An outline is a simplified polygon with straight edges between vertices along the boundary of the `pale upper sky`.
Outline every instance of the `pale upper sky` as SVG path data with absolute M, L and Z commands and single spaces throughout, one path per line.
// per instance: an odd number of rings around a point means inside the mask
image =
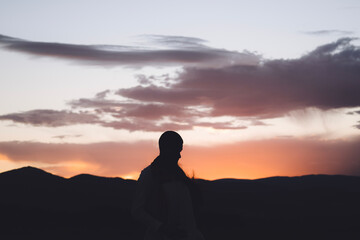
M 138 119 L 140 113 L 131 108 L 127 113 L 134 114 L 139 128 L 129 127 L 105 127 L 104 123 L 82 121 L 78 124 L 38 123 L 48 121 L 46 117 L 40 120 L 33 114 L 26 120 L 17 121 L 18 116 L 7 116 L 34 110 L 72 111 L 71 101 L 82 99 L 93 99 L 98 92 L 110 90 L 105 98 L 111 102 L 125 97 L 128 103 L 146 103 L 142 96 L 136 95 L 136 87 L 149 85 L 139 83 L 139 73 L 148 80 L 153 75 L 158 79 L 167 74 L 174 80 L 177 74 L 186 79 L 193 74 L 206 74 L 192 72 L 191 68 L 197 64 L 171 58 L 166 54 L 162 56 L 165 61 L 154 65 L 143 62 L 138 65 L 113 63 L 109 65 L 101 61 L 94 64 L 81 60 L 81 56 L 60 56 L 63 52 L 39 52 L 32 46 L 30 51 L 21 49 L 22 45 L 32 42 L 70 44 L 79 50 L 89 45 L 94 45 L 98 48 L 111 46 L 107 51 L 129 45 L 136 50 L 194 50 L 215 56 L 215 61 L 199 60 L 198 66 L 209 67 L 220 67 L 214 64 L 230 56 L 237 64 L 258 59 L 265 62 L 275 60 L 296 61 L 322 45 L 333 43 L 342 38 L 354 38 L 351 42 L 352 46 L 359 46 L 360 26 L 360 2 L 355 0 L 255 1 L 228 0 L 216 1 L 171 1 L 65 0 L 61 1 L 31 0 L 27 1 L 13 0 L 0 0 L 0 35 L 17 39 L 21 42 L 14 48 L 7 48 L 6 39 L 0 41 L 0 115 L 7 117 L 0 122 L 0 141 L 28 141 L 48 143 L 88 143 L 120 141 L 132 142 L 156 139 L 161 131 L 145 130 L 149 123 Z M 249 110 L 247 115 L 241 111 L 233 115 L 228 113 L 235 110 L 218 108 L 212 116 L 198 118 L 198 114 L 204 114 L 197 103 L 187 105 L 186 111 L 193 108 L 201 112 L 187 113 L 193 119 L 194 128 L 181 130 L 188 143 L 203 146 L 250 140 L 269 139 L 281 137 L 314 137 L 333 140 L 359 136 L 359 129 L 354 127 L 359 119 L 358 114 L 346 114 L 359 110 L 359 102 L 335 102 L 325 106 L 322 99 L 298 105 L 297 97 L 292 106 L 265 112 L 257 105 L 254 113 Z M 176 94 L 185 87 L 186 80 L 179 85 L 172 85 Z M 171 116 L 170 122 L 182 125 L 182 120 Z M 75 113 L 87 111 L 96 111 L 82 106 Z M 115 93 L 120 89 L 128 89 L 131 93 Z M 165 84 L 151 79 L 151 84 Z M 155 119 L 147 113 L 142 118 Z M 160 99 L 155 99 L 156 103 L 165 103 Z M 108 109 L 104 108 L 107 116 L 110 122 Z M 261 120 L 261 124 L 252 124 L 256 120 Z M 201 99 L 214 97 L 206 94 Z M 154 35 L 160 38 L 152 42 Z M 186 37 L 175 39 L 170 36 Z M 201 42 L 192 38 L 206 40 Z M 263 118 L 260 113 L 270 117 Z M 262 72 L 258 76 L 263 79 Z M 234 100 L 240 100 L 234 95 Z M 122 105 L 116 111 L 126 106 Z
M 276 0 L 272 1 L 262 0 L 241 1 L 237 0 L 214 1 L 204 0 L 191 1 L 187 0 L 179 1 L 149 1 L 87 0 L 41 1 L 1 0 L 0 19 L 0 28 L 3 35 L 38 41 L 83 44 L 120 44 L 127 43 L 134 44 L 138 36 L 145 34 L 153 34 L 198 37 L 209 41 L 210 45 L 233 50 L 243 50 L 256 51 L 270 58 L 281 58 L 296 57 L 317 46 L 328 42 L 344 35 L 357 37 L 359 30 L 359 20 L 360 2 L 355 0 L 310 0 L 296 1 Z M 305 33 L 331 30 L 336 32 L 326 34 L 310 35 Z

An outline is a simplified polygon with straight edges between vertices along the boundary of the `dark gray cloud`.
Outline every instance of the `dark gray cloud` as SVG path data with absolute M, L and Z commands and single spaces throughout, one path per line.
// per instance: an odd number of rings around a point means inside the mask
M 82 98 L 68 102 L 74 112 L 70 111 L 35 110 L 22 113 L 16 113 L 0 116 L 0 120 L 10 120 L 34 125 L 57 126 L 84 123 L 90 123 L 117 129 L 126 129 L 130 131 L 162 131 L 168 129 L 180 130 L 191 129 L 195 127 L 212 127 L 218 129 L 243 129 L 250 126 L 268 125 L 258 120 L 263 119 L 283 116 L 291 111 L 312 107 L 324 110 L 355 107 L 360 107 L 360 51 L 359 47 L 352 45 L 352 38 L 343 38 L 334 42 L 320 46 L 313 51 L 297 59 L 287 59 L 265 60 L 259 65 L 234 65 L 214 68 L 206 67 L 186 67 L 174 77 L 168 75 L 156 76 L 137 75 L 139 84 L 133 87 L 99 92 L 94 98 Z M 182 41 L 185 48 L 202 47 L 203 42 L 197 39 L 192 39 L 177 37 L 175 39 L 167 38 L 179 45 Z M 225 120 L 217 123 L 208 121 L 207 117 L 231 117 L 234 121 Z M 121 100 L 113 98 L 113 94 L 121 96 Z
M 192 117 L 203 116 L 203 113 L 194 109 L 189 108 L 174 104 L 152 103 L 131 102 L 121 101 L 115 101 L 103 99 L 98 99 L 95 98 L 91 99 L 81 99 L 70 101 L 69 104 L 72 108 L 77 108 L 81 109 L 86 108 L 93 108 L 98 113 L 106 113 L 111 114 L 114 118 L 132 117 L 146 119 L 158 120 L 164 117 L 176 116 L 185 118 L 186 117 Z
M 111 121 L 105 121 L 101 122 L 101 126 L 117 129 L 125 129 L 131 131 L 135 131 L 139 130 L 146 131 L 164 131 L 169 129 L 178 130 L 188 130 L 198 126 L 207 127 L 212 127 L 216 129 L 243 129 L 246 127 L 234 125 L 230 122 L 219 122 L 215 123 L 199 121 L 202 118 L 207 116 L 206 112 L 178 104 L 151 103 L 115 101 L 110 101 L 106 99 L 93 98 L 91 99 L 80 99 L 69 102 L 69 105 L 76 109 L 90 108 L 99 114 L 111 116 L 115 120 Z
M 185 108 L 177 105 L 165 104 L 157 104 L 151 103 L 147 104 L 135 103 L 124 103 L 119 105 L 121 106 L 119 110 L 113 116 L 118 118 L 125 117 L 134 117 L 146 119 L 152 119 L 156 120 L 160 119 L 164 117 L 172 116 L 176 116 L 182 118 L 186 118 L 198 116 L 201 116 L 201 113 L 195 110 Z
M 350 35 L 355 33 L 351 31 L 338 30 L 336 29 L 327 29 L 329 30 L 325 30 L 309 31 L 304 31 L 303 33 L 310 35 Z
M 269 60 L 257 66 L 231 66 L 217 69 L 209 68 L 186 68 L 169 87 L 152 85 L 144 86 L 137 86 L 116 91 L 120 96 L 144 103 L 152 103 L 175 104 L 188 107 L 206 107 L 210 109 L 209 116 L 229 116 L 267 118 L 278 117 L 283 115 L 290 111 L 310 107 L 314 107 L 325 110 L 339 108 L 360 106 L 360 83 L 359 79 L 360 73 L 360 52 L 359 48 L 351 44 L 351 38 L 343 38 L 335 42 L 321 46 L 299 59 L 279 60 Z
M 8 120 L 17 123 L 27 124 L 35 126 L 56 127 L 80 124 L 94 124 L 115 129 L 124 129 L 130 131 L 164 131 L 169 129 L 176 130 L 189 130 L 196 126 L 208 127 L 212 127 L 216 129 L 244 129 L 244 126 L 238 126 L 228 122 L 219 122 L 215 123 L 205 122 L 198 122 L 198 118 L 204 115 L 200 112 L 195 110 L 179 107 L 175 105 L 126 103 L 120 102 L 116 103 L 111 100 L 109 105 L 107 100 L 103 100 L 104 102 L 100 103 L 101 99 L 95 98 L 84 101 L 73 101 L 75 108 L 93 108 L 95 113 L 83 112 L 78 113 L 65 110 L 58 111 L 45 109 L 28 111 L 17 113 L 13 113 L 0 116 L 0 120 Z M 81 135 L 60 135 L 53 137 L 61 139 L 72 137 L 78 137 Z M 105 120 L 100 117 L 106 115 L 114 120 Z
M 259 56 L 246 51 L 243 52 L 229 51 L 223 49 L 211 48 L 202 44 L 204 41 L 200 39 L 176 36 L 162 36 L 158 35 L 152 36 L 148 36 L 150 40 L 166 46 L 168 48 L 147 48 L 113 45 L 82 45 L 76 44 L 54 43 L 31 41 L 0 35 L 0 46 L 7 50 L 15 51 L 32 55 L 48 57 L 65 59 L 84 64 L 111 66 L 128 66 L 132 67 L 153 66 L 205 66 L 220 67 L 226 65 L 242 64 L 247 65 L 256 65 L 260 60 Z
M 117 129 L 125 129 L 131 131 L 135 131 L 139 130 L 146 131 L 164 131 L 169 129 L 178 130 L 188 130 L 197 127 L 211 127 L 215 129 L 244 129 L 247 127 L 242 124 L 238 124 L 228 121 L 212 122 L 204 121 L 202 118 L 208 117 L 208 111 L 199 107 L 184 106 L 178 102 L 168 103 L 155 102 L 137 101 L 117 101 L 99 98 L 102 92 L 90 99 L 81 99 L 70 101 L 68 104 L 74 109 L 91 109 L 98 114 L 110 116 L 116 120 L 110 121 L 105 121 L 101 122 L 101 126 Z M 249 125 L 254 125 L 254 120 L 250 120 Z M 264 124 L 255 124 L 258 125 L 266 125 Z
M 98 117 L 92 114 L 81 112 L 82 113 L 77 113 L 64 110 L 59 111 L 46 109 L 36 109 L 38 110 L 24 111 L 26 112 L 13 113 L 4 115 L 0 115 L 0 120 L 8 120 L 12 121 L 16 123 L 30 124 L 35 126 L 39 126 L 56 127 L 69 125 L 80 124 L 91 124 L 98 123 L 99 121 Z

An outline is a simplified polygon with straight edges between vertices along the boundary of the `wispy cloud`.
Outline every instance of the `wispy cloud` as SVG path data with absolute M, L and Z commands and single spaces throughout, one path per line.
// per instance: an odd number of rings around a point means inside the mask
M 99 121 L 98 117 L 92 114 L 82 112 L 78 113 L 73 112 L 65 110 L 60 111 L 47 109 L 35 109 L 37 110 L 24 111 L 26 112 L 13 113 L 4 115 L 0 115 L 0 120 L 9 120 L 17 123 L 30 124 L 35 126 L 39 126 L 56 127 L 69 125 L 80 124 L 91 124 L 98 123 Z
M 3 49 L 39 56 L 68 60 L 83 64 L 110 66 L 125 66 L 132 67 L 155 66 L 203 66 L 220 67 L 226 65 L 255 65 L 259 63 L 260 59 L 258 55 L 246 51 L 242 52 L 230 51 L 222 49 L 213 48 L 203 45 L 204 41 L 200 39 L 188 37 L 172 36 L 150 35 L 148 37 L 150 41 L 161 44 L 162 48 L 150 48 L 115 45 L 86 45 L 44 42 L 31 41 L 0 35 L 0 44 Z
M 328 30 L 324 30 L 308 31 L 303 31 L 303 33 L 310 35 L 351 35 L 355 33 L 351 31 L 340 30 L 334 29 L 330 29 Z
M 64 134 L 66 135 L 58 135 L 51 137 L 54 138 L 62 139 L 69 138 L 77 138 L 83 136 L 80 134 L 72 134 L 74 135 L 68 134 Z

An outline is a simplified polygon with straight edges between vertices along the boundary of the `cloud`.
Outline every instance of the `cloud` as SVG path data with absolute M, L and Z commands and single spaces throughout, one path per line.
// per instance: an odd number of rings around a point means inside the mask
M 331 29 L 329 30 L 325 30 L 309 31 L 304 31 L 303 33 L 310 35 L 350 35 L 355 33 L 351 31 L 338 30 L 336 29 Z
M 98 93 L 94 99 L 81 99 L 70 102 L 73 108 L 93 108 L 94 113 L 83 111 L 79 113 L 66 110 L 57 111 L 55 110 L 41 109 L 33 110 L 17 113 L 13 113 L 4 115 L 0 115 L 0 120 L 8 120 L 17 123 L 27 124 L 35 126 L 56 127 L 80 124 L 94 124 L 115 129 L 125 129 L 129 131 L 150 131 L 161 132 L 169 129 L 176 130 L 190 130 L 196 127 L 211 127 L 215 129 L 243 129 L 247 127 L 239 126 L 231 122 L 198 122 L 198 118 L 204 115 L 200 111 L 179 107 L 175 105 L 154 104 L 129 103 L 110 101 L 98 96 L 102 95 Z M 61 139 L 72 137 L 78 137 L 78 135 L 60 135 L 53 137 Z M 107 114 L 107 119 L 101 117 Z
M 66 110 L 56 111 L 58 110 L 40 109 L 32 110 L 23 112 L 7 114 L 5 115 L 0 115 L 0 120 L 8 120 L 12 121 L 16 123 L 30 124 L 36 126 L 40 126 L 55 127 L 71 125 L 78 124 L 91 124 L 98 123 L 99 121 L 98 117 L 92 114 L 82 112 L 80 113 L 71 112 Z
M 51 137 L 54 138 L 62 139 L 69 138 L 77 138 L 82 136 L 84 135 L 78 134 L 71 135 L 67 134 L 68 135 L 58 135 Z
M 201 117 L 202 113 L 195 110 L 179 107 L 175 105 L 153 104 L 126 103 L 122 102 L 110 101 L 103 99 L 103 92 L 96 94 L 95 99 L 82 99 L 70 102 L 74 108 L 94 108 L 96 114 L 83 111 L 79 113 L 66 110 L 57 111 L 55 110 L 41 109 L 33 110 L 17 113 L 13 113 L 4 115 L 0 115 L 0 120 L 8 120 L 17 123 L 27 124 L 35 126 L 58 127 L 79 124 L 94 124 L 115 129 L 125 129 L 131 131 L 152 131 L 161 132 L 169 129 L 176 130 L 190 130 L 196 127 L 212 127 L 215 129 L 242 129 L 247 128 L 228 122 L 219 122 L 215 123 L 207 122 L 197 122 L 197 117 Z M 60 135 L 53 137 L 61 139 L 72 137 L 78 137 L 78 135 Z M 107 119 L 101 118 L 104 114 L 109 114 Z M 169 119 L 164 119 L 169 116 Z
M 359 114 L 360 116 L 360 111 L 350 111 L 352 112 L 347 112 L 348 115 L 355 115 Z
M 215 129 L 244 129 L 247 127 L 230 121 L 207 122 L 202 119 L 208 117 L 207 110 L 188 107 L 175 103 L 149 103 L 136 101 L 134 102 L 128 101 L 110 100 L 100 97 L 101 93 L 96 94 L 95 98 L 74 100 L 67 103 L 74 109 L 92 109 L 99 114 L 109 116 L 114 120 L 102 121 L 100 124 L 105 127 L 110 127 L 116 129 L 125 129 L 131 131 L 164 131 L 169 129 L 176 130 L 190 130 L 196 127 L 211 127 Z M 250 125 L 253 125 L 253 119 Z
M 119 118 L 129 117 L 153 120 L 159 120 L 165 117 L 171 116 L 175 116 L 180 118 L 184 118 L 198 116 L 202 114 L 195 110 L 185 108 L 180 106 L 168 104 L 161 104 L 151 103 L 147 104 L 135 103 L 127 103 L 119 102 L 115 108 L 100 108 L 96 110 L 109 113 L 112 113 L 112 117 Z
M 256 119 L 254 120 L 252 120 L 251 123 L 252 126 L 268 126 L 270 125 L 264 122 Z
M 163 48 L 152 48 L 136 47 L 116 45 L 82 45 L 76 44 L 54 43 L 31 41 L 0 35 L 0 45 L 6 50 L 15 51 L 32 55 L 62 59 L 64 59 L 83 64 L 106 66 L 125 66 L 132 67 L 155 66 L 205 66 L 220 67 L 226 65 L 254 65 L 258 64 L 260 60 L 259 56 L 246 51 L 242 52 L 231 51 L 208 47 L 202 44 L 204 41 L 200 39 L 187 37 L 152 35 L 148 36 L 149 40 L 161 44 Z
M 193 169 L 197 177 L 209 179 L 224 178 L 257 178 L 273 176 L 295 176 L 309 174 L 343 174 L 360 176 L 360 151 L 359 147 L 360 139 L 342 140 L 301 139 L 287 138 L 273 139 L 232 143 L 206 147 L 207 146 L 186 145 L 186 139 L 180 163 L 190 175 Z M 140 172 L 145 167 L 158 155 L 157 141 L 140 141 L 135 143 L 117 142 L 108 142 L 85 144 L 69 144 L 30 142 L 0 142 L 0 154 L 5 156 L 8 161 L 38 166 L 45 163 L 56 174 L 70 176 L 81 173 L 88 173 L 105 176 L 122 176 Z
M 97 93 L 95 97 L 101 99 L 103 99 L 112 91 L 108 90 L 104 90 L 104 91 Z
M 195 66 L 186 66 L 174 76 L 167 75 L 155 76 L 138 75 L 138 84 L 133 87 L 114 90 L 106 90 L 98 93 L 92 98 L 85 98 L 75 99 L 67 103 L 73 111 L 34 110 L 22 113 L 14 113 L 0 116 L 0 120 L 10 120 L 34 125 L 57 126 L 86 123 L 95 124 L 116 129 L 126 129 L 130 131 L 162 131 L 170 128 L 174 130 L 184 130 L 196 127 L 211 127 L 215 129 L 243 129 L 247 127 L 264 125 L 258 120 L 285 116 L 293 111 L 311 108 L 326 110 L 356 107 L 360 106 L 359 82 L 360 68 L 360 48 L 351 44 L 352 38 L 342 38 L 334 42 L 320 46 L 300 58 L 294 59 L 287 59 L 263 60 L 259 65 L 228 65 L 221 67 Z M 203 40 L 180 37 L 174 37 L 154 36 L 153 38 L 163 44 L 180 46 L 184 49 L 200 49 L 211 52 L 216 50 L 205 46 Z
M 199 122 L 195 124 L 197 125 L 195 126 L 204 127 L 210 127 L 214 129 L 229 130 L 234 130 L 245 129 L 248 127 L 246 126 L 237 125 L 232 122 Z
M 188 48 L 190 49 L 195 48 L 195 49 L 200 47 L 203 48 L 209 48 L 204 44 L 208 41 L 198 38 L 192 37 L 176 36 L 156 35 L 143 35 L 139 36 L 145 38 L 145 41 L 149 41 L 153 43 L 158 44 L 162 46 L 176 47 L 179 48 Z
M 325 110 L 348 107 L 355 107 L 360 106 L 360 96 L 358 92 L 360 85 L 358 78 L 360 71 L 360 49 L 350 44 L 351 38 L 343 38 L 335 42 L 321 46 L 299 59 L 280 60 L 268 60 L 257 66 L 230 66 L 222 68 L 199 68 L 189 67 L 179 74 L 170 86 L 159 86 L 152 84 L 145 86 L 138 86 L 118 90 L 117 94 L 126 98 L 144 103 L 176 104 L 182 106 L 197 108 L 203 107 L 210 109 L 208 115 L 212 117 L 223 116 L 269 118 L 280 117 L 293 110 L 313 107 Z
M 194 125 L 188 123 L 184 123 L 164 122 L 160 123 L 156 121 L 146 121 L 139 119 L 123 119 L 121 120 L 120 120 L 108 122 L 103 123 L 102 126 L 106 127 L 110 127 L 116 129 L 125 129 L 129 131 L 147 131 L 162 132 L 170 129 L 175 131 L 182 130 L 189 130 L 193 129 Z

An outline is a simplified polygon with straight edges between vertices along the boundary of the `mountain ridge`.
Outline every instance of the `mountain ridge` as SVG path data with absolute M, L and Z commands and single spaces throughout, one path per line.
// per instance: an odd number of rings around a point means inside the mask
M 328 174 L 305 174 L 307 175 L 291 176 L 274 176 L 254 179 L 232 178 L 223 178 L 211 180 L 206 179 L 196 178 L 199 180 L 215 182 L 216 181 L 229 181 L 227 182 L 236 181 L 259 181 L 278 180 L 282 179 L 283 180 L 290 179 L 313 178 L 319 177 L 330 178 L 334 178 L 332 177 L 359 179 L 360 181 L 360 176 L 348 175 L 334 174 L 336 175 Z M 27 166 L 23 167 L 5 171 L 0 173 L 0 176 L 5 175 L 16 173 L 20 174 L 20 173 L 29 175 L 28 172 L 33 174 L 37 173 L 42 175 L 55 176 L 64 179 L 69 179 L 67 180 L 82 178 L 98 178 L 111 179 L 134 180 L 132 179 L 126 179 L 119 177 L 111 177 L 95 175 L 87 173 L 83 173 L 75 175 L 71 177 L 66 178 L 46 171 L 40 168 L 35 167 L 31 166 Z
M 207 240 L 248 238 L 253 239 L 261 239 L 278 236 L 284 234 L 303 233 L 305 239 L 319 239 L 313 236 L 320 233 L 323 238 L 337 236 L 341 237 L 347 234 L 360 237 L 360 177 L 341 175 L 305 175 L 294 177 L 274 177 L 251 180 L 247 179 L 222 179 L 214 180 L 194 179 L 203 197 L 203 204 L 199 212 L 199 226 Z M 33 167 L 26 167 L 0 173 L 0 204 L 2 208 L 0 222 L 0 235 L 23 236 L 58 235 L 65 239 L 89 239 L 95 237 L 112 239 L 116 238 L 138 240 L 143 239 L 144 227 L 131 218 L 131 205 L 136 186 L 136 180 L 127 180 L 117 177 L 111 178 L 85 174 L 81 174 L 68 178 L 63 178 Z

